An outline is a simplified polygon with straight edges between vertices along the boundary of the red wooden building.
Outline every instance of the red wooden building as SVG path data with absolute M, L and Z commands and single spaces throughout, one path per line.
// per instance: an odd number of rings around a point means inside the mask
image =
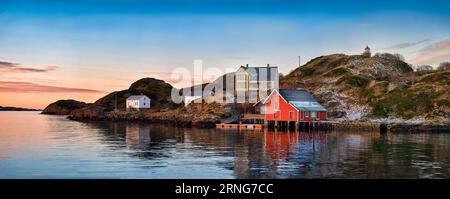
M 264 114 L 265 121 L 269 124 L 275 122 L 275 124 L 279 122 L 283 122 L 287 125 L 291 126 L 291 124 L 297 124 L 297 122 L 313 122 L 327 120 L 327 111 L 321 104 L 317 102 L 314 98 L 308 91 L 299 89 L 280 89 L 279 91 L 275 90 L 263 101 L 261 101 L 259 105 L 261 114 Z

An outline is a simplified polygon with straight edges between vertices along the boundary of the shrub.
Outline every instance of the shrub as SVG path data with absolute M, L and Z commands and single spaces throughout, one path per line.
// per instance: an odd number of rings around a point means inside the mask
M 363 87 L 367 85 L 370 81 L 370 80 L 364 77 L 357 75 L 347 75 L 339 79 L 338 83 L 344 83 L 350 86 L 355 87 Z
M 433 67 L 429 65 L 421 65 L 416 67 L 416 71 L 419 71 L 417 72 L 422 71 L 429 71 L 433 70 Z
M 393 54 L 389 53 L 377 53 L 373 56 L 376 57 L 386 59 L 401 61 L 404 61 L 405 60 L 403 56 L 403 55 L 397 53 Z
M 437 68 L 439 70 L 449 70 L 450 68 L 450 62 L 442 62 L 442 64 L 441 62 Z
M 326 73 L 325 76 L 329 76 L 327 77 L 334 76 L 338 76 L 344 74 L 348 72 L 348 69 L 342 68 L 338 68 L 334 69 Z
M 315 70 L 314 68 L 303 68 L 305 69 L 301 70 L 302 72 L 302 76 L 309 76 L 313 74 L 314 74 Z

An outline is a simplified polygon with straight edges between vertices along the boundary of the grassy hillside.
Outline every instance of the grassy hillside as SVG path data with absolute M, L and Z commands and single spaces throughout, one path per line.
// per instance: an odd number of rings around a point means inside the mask
M 300 87 L 305 88 L 312 92 L 315 97 L 328 108 L 332 117 L 351 120 L 386 118 L 392 118 L 407 119 L 420 118 L 432 120 L 450 118 L 450 100 L 449 91 L 450 71 L 433 71 L 425 73 L 415 73 L 409 65 L 401 60 L 390 57 L 382 57 L 378 56 L 370 57 L 355 55 L 334 54 L 315 58 L 280 79 L 280 88 L 295 88 Z

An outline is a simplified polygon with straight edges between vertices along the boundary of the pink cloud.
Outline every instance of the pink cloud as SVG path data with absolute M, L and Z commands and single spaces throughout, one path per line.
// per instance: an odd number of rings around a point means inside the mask
M 56 66 L 46 66 L 43 68 L 38 68 L 24 67 L 19 64 L 0 60 L 0 71 L 5 72 L 28 73 L 32 72 L 39 73 L 54 71 L 55 70 L 59 68 Z
M 426 39 L 422 40 L 414 42 L 410 42 L 400 43 L 390 46 L 383 48 L 379 49 L 382 50 L 397 50 L 407 48 L 414 46 L 431 41 L 430 39 Z
M 27 82 L 14 82 L 0 81 L 0 92 L 12 92 L 25 93 L 38 92 L 59 93 L 102 93 L 102 91 L 89 89 L 78 88 L 62 87 L 43 85 Z
M 450 39 L 445 39 L 428 46 L 420 50 L 416 58 L 415 58 L 409 61 L 413 64 L 437 64 L 441 62 L 448 61 L 450 60 Z

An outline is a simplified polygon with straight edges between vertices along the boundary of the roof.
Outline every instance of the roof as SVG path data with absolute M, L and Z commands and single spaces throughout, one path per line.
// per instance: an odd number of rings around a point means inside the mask
M 312 111 L 316 112 L 321 111 L 327 111 L 320 103 L 316 102 L 290 102 L 295 108 L 301 111 Z
M 146 95 L 133 95 L 131 96 L 130 96 L 126 99 L 129 100 L 140 100 L 140 99 L 145 97 L 148 98 Z
M 279 92 L 283 97 L 286 101 L 290 102 L 291 101 L 304 101 L 317 102 L 314 98 L 308 91 L 301 89 L 280 89 Z
M 326 111 L 326 110 L 308 91 L 301 89 L 280 89 L 279 92 L 282 97 L 297 109 L 301 111 Z
M 268 81 L 272 81 L 275 78 L 278 78 L 278 67 L 276 66 L 258 67 L 247 67 L 241 66 L 241 68 L 242 68 L 250 75 L 258 78 L 258 81 L 261 74 L 264 77 L 266 77 Z M 274 77 L 271 74 L 272 70 L 274 75 L 275 73 L 275 77 Z

